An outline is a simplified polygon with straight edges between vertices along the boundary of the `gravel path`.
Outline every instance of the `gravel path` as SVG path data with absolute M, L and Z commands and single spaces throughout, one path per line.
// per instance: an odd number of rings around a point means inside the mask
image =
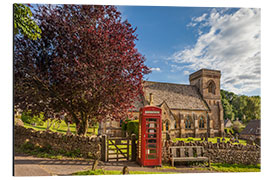
M 69 158 L 59 160 L 57 159 L 40 158 L 31 156 L 29 155 L 15 154 L 14 163 L 14 168 L 15 176 L 45 176 L 66 175 L 70 175 L 75 172 L 89 170 L 91 169 L 92 162 L 87 161 L 82 159 L 76 159 L 76 160 Z M 99 169 L 101 168 L 105 170 L 117 170 L 121 171 L 124 166 L 128 166 L 130 171 L 136 171 L 161 172 L 165 172 L 188 173 L 199 173 L 212 172 L 207 170 L 197 170 L 193 168 L 181 167 L 180 166 L 175 169 L 164 169 L 156 167 L 140 167 L 137 163 L 133 162 L 109 162 L 103 163 L 105 162 L 100 162 L 98 168 Z

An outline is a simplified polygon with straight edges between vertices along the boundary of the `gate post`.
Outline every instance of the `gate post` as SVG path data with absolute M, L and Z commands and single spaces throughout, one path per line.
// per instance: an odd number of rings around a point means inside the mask
M 107 136 L 105 135 L 106 134 L 102 135 L 102 140 L 101 144 L 102 148 L 101 153 L 101 160 L 106 162 L 107 160 L 107 152 L 108 154 L 107 149 L 107 142 L 106 144 L 107 140 Z
M 136 134 L 132 134 L 131 137 L 131 142 L 132 140 L 131 144 L 132 146 L 131 151 L 132 155 L 131 159 L 132 161 L 136 161 L 137 154 L 136 141 Z

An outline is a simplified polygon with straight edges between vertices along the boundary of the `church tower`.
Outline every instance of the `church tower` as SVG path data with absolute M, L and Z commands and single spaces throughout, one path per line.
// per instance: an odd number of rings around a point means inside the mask
M 210 108 L 209 117 L 209 130 L 210 136 L 222 136 L 224 132 L 223 107 L 222 109 L 220 90 L 220 82 L 221 72 L 217 70 L 203 69 L 200 70 L 193 73 L 189 76 L 190 85 L 195 85 L 198 89 L 202 96 L 202 97 L 209 107 Z

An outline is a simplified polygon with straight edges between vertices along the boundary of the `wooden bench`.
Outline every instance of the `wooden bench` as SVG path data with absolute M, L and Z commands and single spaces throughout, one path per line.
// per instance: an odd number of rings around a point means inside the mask
M 173 147 L 169 147 L 170 153 L 170 157 L 171 165 L 174 166 L 174 162 L 193 162 L 197 161 L 197 162 L 201 161 L 203 162 L 207 161 L 208 163 L 208 167 L 210 166 L 210 162 L 208 157 L 204 157 L 204 148 L 201 146 L 171 146 Z

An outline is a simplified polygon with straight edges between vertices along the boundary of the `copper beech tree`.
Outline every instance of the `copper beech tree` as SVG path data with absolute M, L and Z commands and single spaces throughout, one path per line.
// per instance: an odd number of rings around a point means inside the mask
M 42 32 L 41 39 L 32 40 L 22 35 L 18 35 L 14 37 L 14 102 L 15 108 L 25 111 L 29 111 L 33 114 L 38 114 L 43 111 L 45 119 L 65 114 L 76 124 L 77 132 L 80 135 L 86 135 L 89 123 L 113 119 L 118 120 L 124 117 L 127 111 L 142 91 L 142 84 L 143 76 L 151 71 L 144 63 L 146 59 L 139 53 L 135 47 L 135 41 L 138 39 L 134 28 L 126 21 L 121 21 L 121 15 L 114 6 L 80 5 L 44 5 L 38 7 L 33 15 Z

